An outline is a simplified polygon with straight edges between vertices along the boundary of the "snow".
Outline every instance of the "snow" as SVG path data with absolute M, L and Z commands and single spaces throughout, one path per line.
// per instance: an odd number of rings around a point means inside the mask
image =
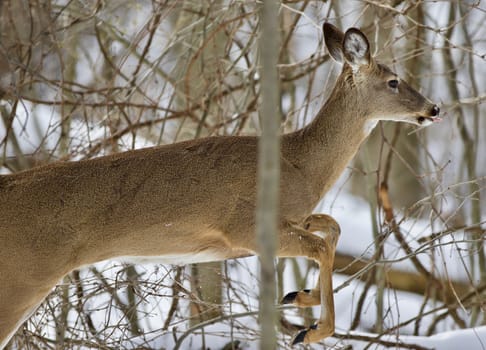
M 349 332 L 350 337 L 371 339 L 375 341 L 371 347 L 369 341 L 330 338 L 324 341 L 328 349 L 343 349 L 351 345 L 353 350 L 370 349 L 378 350 L 385 349 L 414 349 L 413 345 L 420 346 L 420 349 L 455 350 L 461 349 L 468 350 L 475 350 L 486 349 L 486 326 L 443 332 L 428 337 L 422 336 L 407 336 L 385 335 L 377 338 L 377 334 L 361 332 Z M 232 330 L 228 325 L 215 324 L 204 327 L 204 336 L 201 330 L 194 332 L 179 342 L 175 341 L 173 332 L 168 332 L 153 339 L 148 343 L 144 341 L 144 345 L 160 349 L 177 349 L 186 350 L 203 348 L 203 344 L 212 349 L 219 349 L 231 342 L 237 341 L 242 349 L 259 349 L 259 342 L 256 338 L 257 334 L 248 334 L 248 329 L 253 325 L 239 321 L 242 331 L 237 328 Z M 130 344 L 124 343 L 123 345 L 128 347 L 138 345 L 137 339 L 131 339 Z M 284 341 L 280 340 L 280 344 L 284 348 L 291 340 L 287 337 Z M 308 349 L 322 349 L 322 345 L 309 345 Z M 175 332 L 179 337 L 181 332 Z
M 414 344 L 426 349 L 449 350 L 456 350 L 460 349 L 469 350 L 473 350 L 486 349 L 486 326 L 479 327 L 445 332 L 443 332 L 428 337 L 420 336 L 401 336 L 398 338 L 394 336 L 384 336 L 380 338 L 380 340 L 394 343 L 393 349 L 410 349 L 410 345 Z M 353 345 L 354 350 L 364 349 L 366 345 L 358 341 L 351 341 L 346 343 Z M 370 348 L 373 349 L 390 349 L 390 346 L 379 345 L 377 344 Z M 373 338 L 377 336 L 373 334 L 359 333 L 352 333 L 353 335 L 366 336 Z M 404 344 L 403 347 L 399 345 Z

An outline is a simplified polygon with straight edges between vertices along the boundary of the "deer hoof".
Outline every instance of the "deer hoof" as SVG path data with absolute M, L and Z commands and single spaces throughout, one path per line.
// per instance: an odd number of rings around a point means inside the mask
M 313 293 L 313 291 L 308 289 L 303 290 L 289 293 L 281 300 L 281 304 L 292 304 L 298 307 L 308 307 L 318 305 L 320 304 L 320 300 L 319 293 Z
M 305 289 L 300 291 L 295 292 L 291 292 L 284 296 L 285 297 L 281 300 L 281 304 L 296 304 L 298 296 L 304 294 L 310 294 L 311 291 L 309 289 Z
M 303 343 L 305 339 L 305 337 L 308 331 L 309 330 L 305 329 L 300 331 L 299 331 L 294 338 L 292 342 L 292 346 L 301 343 Z
M 281 301 L 281 304 L 293 304 L 296 299 L 297 296 L 299 292 L 290 292 L 283 297 Z
M 317 328 L 317 324 L 313 324 L 315 325 L 311 325 L 309 328 L 299 331 L 292 341 L 292 345 L 295 345 L 301 343 L 310 343 L 309 339 L 306 340 L 305 338 L 309 331 L 316 330 Z

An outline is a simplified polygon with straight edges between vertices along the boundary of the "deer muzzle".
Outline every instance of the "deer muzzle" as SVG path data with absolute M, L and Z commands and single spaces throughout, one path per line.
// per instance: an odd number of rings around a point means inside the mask
M 417 123 L 421 126 L 426 126 L 431 124 L 434 123 L 442 121 L 442 118 L 439 117 L 440 112 L 440 108 L 436 105 L 433 105 L 430 111 L 428 116 L 424 116 L 422 115 L 417 117 Z

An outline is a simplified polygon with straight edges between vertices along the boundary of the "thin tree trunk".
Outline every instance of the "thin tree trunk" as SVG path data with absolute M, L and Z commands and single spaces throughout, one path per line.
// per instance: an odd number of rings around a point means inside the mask
M 185 34 L 180 40 L 185 44 L 178 45 L 178 62 L 171 74 L 177 82 L 175 86 L 179 92 L 176 96 L 175 104 L 178 109 L 183 109 L 186 105 L 206 98 L 220 81 L 221 75 L 225 68 L 227 43 L 231 39 L 227 33 L 213 24 L 220 20 L 217 13 L 224 5 L 221 0 L 195 2 L 191 0 L 186 0 L 183 5 L 176 23 L 174 32 L 180 35 L 190 28 L 190 35 Z M 192 303 L 190 308 L 191 326 L 222 315 L 222 265 L 220 261 L 191 265 L 191 289 L 198 300 Z M 211 101 L 201 113 L 195 113 L 197 120 L 188 118 L 181 121 L 174 139 L 180 140 L 191 139 L 208 136 L 213 132 L 204 126 L 214 124 L 218 113 L 218 104 Z
M 260 8 L 260 26 L 261 33 L 259 41 L 259 49 L 261 57 L 261 99 L 260 120 L 262 128 L 262 136 L 259 143 L 258 170 L 258 185 L 256 223 L 256 231 L 260 249 L 261 269 L 260 311 L 260 317 L 262 336 L 260 348 L 265 350 L 276 348 L 275 274 L 274 259 L 277 242 L 279 191 L 280 174 L 279 151 L 280 144 L 279 135 L 279 85 L 277 69 L 279 46 L 279 31 L 278 12 L 279 6 L 278 1 L 264 1 Z

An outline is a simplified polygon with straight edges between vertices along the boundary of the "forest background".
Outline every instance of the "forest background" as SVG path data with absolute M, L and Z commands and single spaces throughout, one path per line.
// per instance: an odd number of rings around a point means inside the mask
M 353 343 L 356 348 L 399 347 L 418 349 L 428 348 L 422 338 L 458 329 L 483 329 L 485 324 L 486 274 L 485 229 L 486 145 L 485 90 L 486 64 L 486 5 L 480 1 L 330 1 L 290 0 L 281 2 L 279 19 L 281 35 L 279 58 L 281 132 L 289 132 L 308 124 L 326 99 L 340 70 L 324 49 L 321 26 L 327 20 L 343 29 L 356 25 L 369 36 L 374 55 L 442 108 L 443 123 L 424 129 L 400 124 L 380 123 L 333 189 L 315 211 L 333 214 L 344 231 L 338 245 L 334 277 L 337 314 L 337 335 L 325 343 L 336 350 Z M 51 162 L 86 159 L 122 151 L 214 135 L 260 135 L 258 53 L 259 12 L 256 1 L 68 0 L 5 0 L 0 2 L 0 172 L 9 174 Z M 130 265 L 108 261 L 69 274 L 11 341 L 10 349 L 23 348 L 82 349 L 236 348 L 254 348 L 259 341 L 257 257 L 185 267 L 162 265 Z M 296 288 L 312 287 L 316 279 L 315 265 L 303 259 L 280 259 L 276 262 L 279 297 Z M 298 326 L 311 323 L 319 311 L 284 308 L 280 314 L 279 347 L 285 348 Z M 469 340 L 486 349 L 486 332 L 473 331 Z

